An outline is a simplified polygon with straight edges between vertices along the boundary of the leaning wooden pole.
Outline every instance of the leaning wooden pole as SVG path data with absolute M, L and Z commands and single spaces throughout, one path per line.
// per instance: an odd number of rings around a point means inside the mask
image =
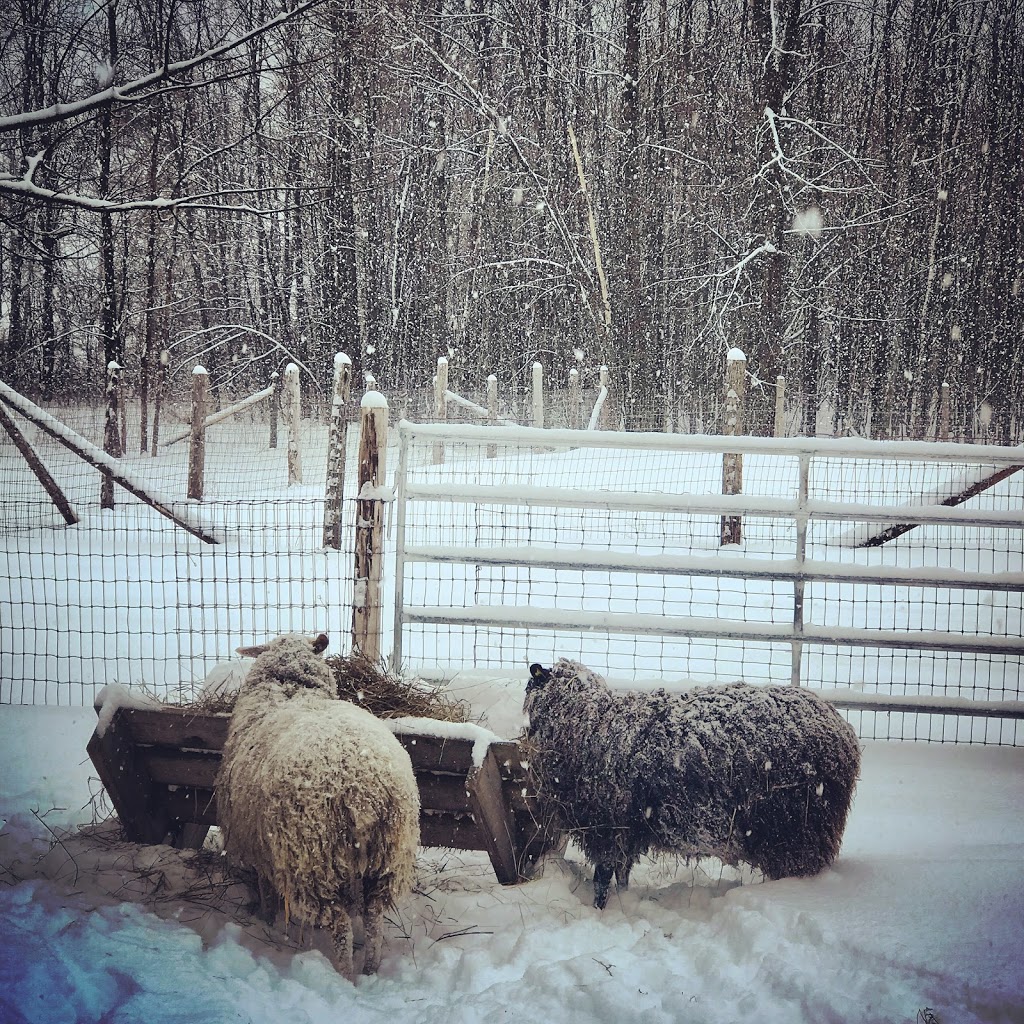
M 143 486 L 141 482 L 125 470 L 118 461 L 37 406 L 0 380 L 0 400 L 62 444 L 100 472 L 110 476 L 114 482 L 191 534 L 207 543 L 214 544 L 220 542 L 198 518 L 187 513 L 179 514 L 171 510 L 175 501 Z
M 361 400 L 358 469 L 359 489 L 356 502 L 356 522 L 354 552 L 354 584 L 352 630 L 353 649 L 375 663 L 380 659 L 382 646 L 381 613 L 381 583 L 383 556 L 383 541 L 385 465 L 388 425 L 388 404 L 384 395 L 376 391 L 367 391 Z
M 0 404 L 0 424 L 9 435 L 46 492 L 69 526 L 79 522 L 79 518 L 73 507 L 43 463 L 28 440 L 13 421 L 2 404 Z

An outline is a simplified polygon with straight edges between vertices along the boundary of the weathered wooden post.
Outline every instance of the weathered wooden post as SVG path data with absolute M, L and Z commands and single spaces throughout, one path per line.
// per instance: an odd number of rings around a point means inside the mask
M 206 369 L 200 365 L 196 365 L 193 370 L 192 379 L 192 403 L 190 441 L 188 465 L 187 495 L 188 499 L 202 500 L 204 489 L 206 400 L 209 377 Z
M 270 400 L 269 447 L 275 450 L 278 446 L 278 435 L 279 409 L 281 397 L 281 381 L 280 374 L 275 370 L 271 375 L 271 385 L 274 390 Z
M 785 436 L 784 412 L 786 379 L 783 375 L 777 376 L 776 387 L 774 421 L 774 435 L 776 438 Z
M 447 399 L 448 385 L 448 359 L 442 356 L 437 359 L 437 370 L 434 380 L 435 395 L 434 408 L 435 421 L 439 423 L 447 422 L 447 415 L 448 403 Z M 436 441 L 433 446 L 433 464 L 438 465 L 444 463 L 444 442 Z
M 744 433 L 744 402 L 746 390 L 746 356 L 739 348 L 733 348 L 727 354 L 723 435 L 735 436 Z M 723 457 L 723 495 L 742 494 L 742 453 L 725 453 Z M 742 518 L 737 515 L 726 515 L 721 518 L 721 544 L 739 544 L 742 540 Z
M 599 372 L 599 383 L 605 394 L 600 413 L 600 429 L 607 430 L 616 429 L 612 410 L 610 371 L 606 365 L 601 365 Z
M 381 657 L 381 576 L 383 557 L 384 500 L 381 493 L 385 483 L 388 412 L 387 400 L 379 391 L 367 391 L 360 402 L 360 434 L 358 460 L 358 491 L 356 505 L 352 634 L 353 649 L 375 663 Z
M 287 460 L 288 470 L 288 485 L 302 484 L 301 439 L 300 435 L 301 425 L 301 397 L 298 365 L 289 362 L 285 370 L 285 405 L 287 412 L 289 430 Z
M 152 431 L 151 456 L 155 457 L 158 451 L 159 433 L 162 404 L 166 393 L 170 359 L 170 354 L 168 350 L 162 349 L 159 356 L 159 369 L 156 379 L 156 390 Z
M 116 459 L 124 455 L 119 424 L 119 388 L 121 367 L 115 360 L 107 364 L 107 373 L 105 394 L 104 451 Z M 114 509 L 114 479 L 108 474 L 104 474 L 101 483 L 100 506 L 104 509 Z
M 73 525 L 79 522 L 79 518 L 74 508 L 37 454 L 32 446 L 13 420 L 8 414 L 4 405 L 0 402 L 0 425 L 9 436 L 44 489 L 68 525 Z
M 487 377 L 487 410 L 488 414 L 487 421 L 491 425 L 496 426 L 498 421 L 498 383 L 496 375 L 492 374 Z M 486 458 L 495 458 L 497 453 L 497 445 L 489 444 L 486 450 Z
M 350 395 L 352 368 L 351 360 L 345 353 L 336 353 L 334 361 L 334 380 L 329 435 L 323 537 L 323 546 L 338 549 L 341 545 L 341 511 L 343 501 L 347 451 L 348 404 Z
M 582 429 L 583 423 L 583 396 L 579 370 L 575 367 L 569 370 L 569 425 L 571 429 Z
M 532 365 L 532 382 L 531 386 L 532 402 L 532 415 L 531 422 L 534 427 L 543 428 L 545 424 L 544 419 L 544 376 L 543 367 L 540 362 L 535 361 Z
M 940 392 L 938 426 L 938 440 L 943 441 L 949 441 L 950 437 L 950 385 L 944 381 L 941 385 Z

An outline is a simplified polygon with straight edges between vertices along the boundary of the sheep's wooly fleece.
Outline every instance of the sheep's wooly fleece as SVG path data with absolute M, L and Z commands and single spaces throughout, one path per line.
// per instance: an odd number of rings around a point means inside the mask
M 219 813 L 229 862 L 252 871 L 283 900 L 286 914 L 317 925 L 336 927 L 338 912 L 362 912 L 364 897 L 389 907 L 411 891 L 419 836 L 419 795 L 409 756 L 393 734 L 374 716 L 337 696 L 335 683 L 327 666 L 308 640 L 287 637 L 273 641 L 255 662 L 236 700 L 218 782 Z
M 595 869 L 595 902 L 601 907 L 613 869 L 620 884 L 625 884 L 632 865 L 649 850 L 695 857 L 713 856 L 732 866 L 744 862 L 771 878 L 814 875 L 832 863 L 839 850 L 860 763 L 860 750 L 854 730 L 827 702 L 799 687 L 734 684 L 696 688 L 686 693 L 646 692 L 613 693 L 600 677 L 582 665 L 562 659 L 548 673 L 535 665 L 525 700 L 533 771 L 542 803 L 576 839 Z

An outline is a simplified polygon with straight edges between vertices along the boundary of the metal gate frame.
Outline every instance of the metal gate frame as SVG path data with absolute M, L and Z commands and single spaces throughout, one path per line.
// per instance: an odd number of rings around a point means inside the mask
M 403 655 L 403 627 L 408 623 L 555 628 L 625 634 L 779 642 L 791 644 L 791 685 L 800 685 L 803 645 L 808 644 L 1024 656 L 1024 640 L 1018 637 L 976 637 L 954 632 L 859 629 L 842 634 L 804 623 L 804 588 L 814 582 L 1024 592 L 1024 573 L 985 574 L 948 570 L 858 566 L 807 558 L 807 524 L 812 520 L 875 522 L 880 524 L 957 525 L 1020 530 L 1024 547 L 1024 512 L 992 512 L 937 505 L 866 506 L 854 503 L 813 500 L 809 497 L 810 466 L 815 459 L 905 460 L 1004 467 L 1019 466 L 1024 459 L 1021 448 L 925 442 L 897 442 L 823 438 L 774 438 L 538 429 L 529 427 L 413 423 L 399 422 L 400 451 L 396 476 L 396 571 L 392 665 L 399 669 Z M 610 552 L 502 547 L 475 548 L 470 556 L 438 546 L 406 545 L 407 503 L 420 500 L 532 507 L 561 507 L 783 518 L 795 521 L 796 543 L 794 558 L 767 560 L 727 554 L 718 557 L 622 555 Z M 652 624 L 650 615 L 485 606 L 462 608 L 404 607 L 404 566 L 412 562 L 609 570 L 781 581 L 793 585 L 793 622 L 764 624 L 684 616 L 664 617 L 663 624 Z M 634 492 L 586 492 L 548 487 L 517 487 L 515 494 L 486 485 L 460 486 L 456 492 L 444 485 L 409 482 L 409 446 L 413 441 L 466 442 L 520 448 L 605 448 L 723 454 L 736 453 L 797 457 L 799 464 L 798 492 L 795 500 L 739 495 L 638 494 Z M 901 711 L 1024 719 L 1024 701 L 977 701 L 961 698 L 843 693 L 829 693 L 838 706 L 877 711 Z

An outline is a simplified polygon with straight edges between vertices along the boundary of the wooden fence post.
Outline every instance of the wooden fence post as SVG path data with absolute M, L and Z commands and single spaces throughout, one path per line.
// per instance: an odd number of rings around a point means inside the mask
M 583 396 L 579 370 L 575 367 L 569 370 L 569 400 L 568 421 L 571 429 L 583 429 Z
M 746 356 L 740 349 L 732 348 L 727 355 L 725 389 L 726 393 L 722 433 L 727 436 L 741 435 L 744 431 L 744 402 L 746 390 Z M 723 495 L 742 494 L 742 453 L 725 453 L 723 457 Z M 721 544 L 739 544 L 742 540 L 742 518 L 737 515 L 726 515 L 721 518 Z
M 607 430 L 615 429 L 615 425 L 613 419 L 611 395 L 610 374 L 608 367 L 602 364 L 599 371 L 599 383 L 601 387 L 606 389 L 606 396 L 601 409 L 600 418 L 600 429 Z
M 950 385 L 945 381 L 941 384 L 939 405 L 938 428 L 938 440 L 943 441 L 949 441 L 950 437 Z
M 347 451 L 348 405 L 351 386 L 352 365 L 348 355 L 339 352 L 335 355 L 333 391 L 329 435 L 323 538 L 323 546 L 338 549 L 341 545 L 341 511 L 343 501 Z
M 196 364 L 192 374 L 192 400 L 191 423 L 187 486 L 187 495 L 189 499 L 202 500 L 204 491 L 206 398 L 209 377 L 205 367 Z
M 388 425 L 388 402 L 379 391 L 367 391 L 360 403 L 360 430 L 354 552 L 354 578 L 352 632 L 353 649 L 375 663 L 381 657 L 381 595 L 380 591 L 383 551 L 384 501 L 380 493 L 385 484 L 385 465 Z
M 168 371 L 170 360 L 170 354 L 168 350 L 162 349 L 159 356 L 159 369 L 156 379 L 156 392 L 154 404 L 154 411 L 152 429 L 151 456 L 155 457 L 158 451 L 159 433 L 162 406 L 166 391 Z
M 498 421 L 498 383 L 496 375 L 492 374 L 487 377 L 487 399 L 488 423 L 496 426 Z M 486 458 L 495 458 L 497 453 L 497 446 L 492 444 L 486 447 Z
M 544 375 L 542 363 L 535 361 L 532 365 L 532 384 L 531 388 L 532 396 L 532 426 L 539 428 L 544 428 Z
M 270 402 L 269 443 L 269 448 L 275 450 L 278 446 L 278 434 L 279 410 L 281 395 L 281 380 L 279 372 L 275 371 L 271 375 L 271 385 L 274 389 Z
M 435 395 L 434 410 L 435 421 L 439 423 L 447 423 L 447 412 L 448 404 L 447 400 L 448 384 L 448 359 L 442 356 L 437 359 L 437 370 L 434 380 Z M 433 444 L 433 464 L 439 465 L 444 463 L 444 443 L 439 441 Z
M 786 379 L 784 375 L 778 375 L 776 383 L 776 388 L 774 422 L 774 436 L 778 438 L 785 436 L 784 412 Z
M 285 371 L 285 399 L 289 428 L 287 460 L 288 470 L 288 485 L 302 484 L 301 437 L 301 397 L 298 365 L 289 362 Z
M 115 360 L 107 364 L 107 373 L 105 393 L 104 452 L 115 458 L 120 458 L 124 454 L 121 439 L 119 420 L 120 373 L 122 368 Z M 114 509 L 114 479 L 108 474 L 104 474 L 101 483 L 100 506 L 104 509 Z

